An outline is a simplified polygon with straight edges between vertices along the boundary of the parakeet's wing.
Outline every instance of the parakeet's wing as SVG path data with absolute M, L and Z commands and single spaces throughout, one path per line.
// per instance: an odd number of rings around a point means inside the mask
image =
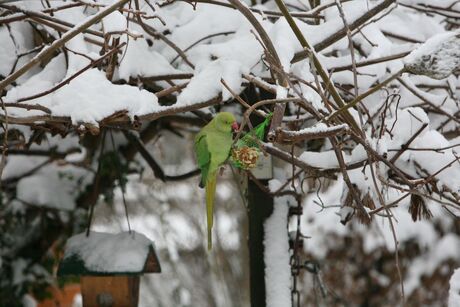
M 200 187 L 202 187 L 203 188 L 206 184 L 207 177 L 208 175 L 211 158 L 211 155 L 208 146 L 206 138 L 206 134 L 198 134 L 195 140 L 195 150 L 197 158 L 197 162 L 199 167 L 201 171 L 201 176 Z

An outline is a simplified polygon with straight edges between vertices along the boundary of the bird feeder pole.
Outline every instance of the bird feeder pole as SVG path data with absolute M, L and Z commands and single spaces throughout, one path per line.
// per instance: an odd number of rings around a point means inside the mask
M 251 307 L 266 307 L 265 271 L 264 252 L 264 222 L 273 213 L 273 198 L 265 192 L 260 189 L 252 180 L 249 180 L 248 185 L 248 202 L 249 234 L 250 282 L 250 287 Z M 268 180 L 261 180 L 260 182 L 265 185 L 268 183 Z

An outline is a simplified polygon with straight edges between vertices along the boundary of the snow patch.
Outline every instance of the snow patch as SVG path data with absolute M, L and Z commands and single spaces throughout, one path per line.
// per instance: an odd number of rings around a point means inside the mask
M 460 268 L 455 270 L 450 279 L 450 285 L 449 294 L 448 307 L 460 307 Z
M 125 16 L 118 11 L 117 10 L 102 19 L 103 26 L 106 33 L 121 32 L 125 31 L 127 27 L 127 20 Z
M 406 295 L 410 295 L 420 284 L 420 280 L 423 275 L 431 275 L 441 263 L 449 259 L 458 259 L 458 255 L 460 254 L 460 239 L 454 234 L 450 233 L 443 237 L 442 239 L 435 243 L 435 245 L 429 253 L 414 260 L 407 274 L 407 278 L 404 283 L 406 291 Z M 456 280 L 453 285 L 458 286 Z M 453 306 L 459 306 L 458 304 Z
M 287 196 L 275 200 L 273 213 L 266 221 L 264 225 L 265 236 L 264 241 L 265 250 L 264 255 L 265 266 L 266 302 L 268 307 L 286 307 L 291 306 L 291 268 L 289 262 L 290 258 L 289 251 L 289 242 L 287 225 L 288 221 L 288 211 L 289 207 L 286 201 Z M 273 182 L 270 186 L 271 190 L 276 189 L 277 182 Z
M 197 68 L 197 74 L 191 79 L 189 84 L 178 97 L 177 100 L 176 106 L 188 105 L 209 100 L 215 97 L 222 92 L 222 98 L 224 101 L 233 97 L 229 91 L 225 88 L 221 82 L 222 78 L 232 90 L 238 93 L 241 91 L 242 75 L 245 71 L 238 61 L 219 59 L 201 68 Z
M 148 255 L 150 246 L 153 246 L 153 242 L 143 235 L 133 231 L 131 233 L 125 232 L 114 234 L 91 232 L 88 237 L 83 233 L 73 236 L 67 241 L 64 258 L 65 259 L 75 256 L 83 261 L 85 266 L 89 270 L 99 272 L 142 272 Z
M 118 78 L 128 81 L 130 77 L 151 77 L 161 75 L 181 73 L 183 72 L 173 68 L 165 58 L 157 52 L 150 49 L 144 39 L 139 39 L 130 41 L 118 69 Z
M 405 67 L 410 73 L 425 75 L 435 79 L 442 79 L 446 78 L 455 70 L 460 66 L 460 32 L 448 32 L 436 35 L 428 40 L 418 48 L 404 58 Z
M 90 69 L 78 77 L 73 80 L 69 84 L 46 96 L 26 102 L 32 104 L 39 104 L 50 109 L 53 116 L 69 116 L 74 124 L 83 123 L 91 123 L 95 124 L 118 111 L 126 111 L 130 117 L 142 115 L 150 113 L 160 108 L 157 97 L 153 94 L 145 90 L 141 90 L 135 87 L 127 85 L 115 85 L 105 78 L 105 74 L 97 69 Z M 7 102 L 13 102 L 19 98 L 27 96 L 31 89 L 48 89 L 54 80 L 49 77 L 43 81 L 40 77 L 40 73 L 23 84 L 9 91 L 4 101 Z M 41 111 L 12 108 L 8 110 L 8 115 L 22 117 L 34 115 L 43 115 Z
M 18 199 L 30 205 L 41 206 L 63 210 L 73 210 L 75 207 L 75 199 L 81 191 L 81 187 L 86 183 L 79 180 L 83 177 L 87 182 L 91 176 L 87 176 L 84 170 L 72 166 L 62 167 L 58 167 L 51 165 L 33 175 L 24 177 L 18 182 L 16 190 Z

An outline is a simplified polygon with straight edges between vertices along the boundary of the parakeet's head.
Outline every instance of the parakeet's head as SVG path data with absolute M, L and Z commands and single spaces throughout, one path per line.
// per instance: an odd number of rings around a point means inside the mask
M 238 129 L 238 125 L 235 118 L 233 114 L 228 112 L 219 112 L 213 120 L 215 121 L 216 129 L 221 131 L 224 132 L 231 132 L 232 130 L 236 131 Z

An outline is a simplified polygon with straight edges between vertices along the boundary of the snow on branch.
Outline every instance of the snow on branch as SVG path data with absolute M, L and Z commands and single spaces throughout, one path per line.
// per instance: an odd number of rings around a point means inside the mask
M 110 106 L 110 109 L 105 110 L 103 105 L 101 108 L 102 113 L 92 113 L 97 116 L 91 118 L 84 115 L 84 110 L 81 110 L 81 117 L 77 117 L 79 113 L 73 113 L 73 117 L 65 116 L 60 116 L 42 115 L 19 117 L 0 115 L 0 120 L 15 124 L 31 124 L 43 122 L 48 123 L 59 123 L 67 126 L 75 124 L 79 131 L 82 132 L 86 129 L 93 133 L 99 133 L 99 127 L 115 125 L 128 125 L 135 129 L 139 129 L 139 121 L 146 120 L 155 120 L 162 117 L 197 110 L 217 104 L 222 101 L 220 95 L 209 100 L 192 104 L 166 106 L 162 107 L 155 104 L 155 95 L 144 92 L 138 93 L 144 96 L 141 101 L 137 101 L 133 104 L 138 106 L 139 110 L 134 110 L 131 105 L 131 110 L 123 109 L 124 105 L 120 105 L 121 110 L 113 113 L 113 105 Z M 134 95 L 134 99 L 140 98 L 136 95 Z M 113 98 L 112 96 L 108 96 L 107 99 Z M 129 98 L 128 103 L 133 98 Z M 128 90 L 126 94 L 131 93 Z M 113 95 L 117 94 L 116 90 Z M 101 115 L 108 114 L 105 116 Z
M 330 137 L 346 132 L 349 128 L 347 124 L 343 124 L 329 127 L 323 123 L 319 123 L 312 127 L 305 128 L 297 131 L 287 130 L 281 128 L 277 129 L 277 134 L 276 138 L 278 142 L 297 142 Z
M 88 28 L 92 25 L 98 22 L 103 18 L 111 13 L 128 2 L 130 0 L 118 0 L 111 5 L 102 10 L 96 14 L 83 21 L 72 29 L 65 33 L 61 38 L 54 41 L 51 45 L 47 47 L 42 49 L 37 55 L 19 69 L 10 75 L 0 82 L 0 92 L 13 82 L 32 68 L 42 62 L 45 58 L 50 56 L 54 52 L 58 49 L 64 46 L 64 44 Z
M 460 32 L 445 32 L 437 35 L 427 40 L 427 41 L 404 58 L 405 66 L 406 70 L 417 75 L 424 75 L 438 80 L 446 78 L 460 67 Z
M 361 14 L 357 16 L 352 20 L 350 22 L 349 29 L 352 31 L 360 27 L 367 22 L 396 2 L 395 0 L 384 0 L 369 10 L 363 10 Z M 347 35 L 347 28 L 340 23 L 331 23 L 327 28 L 328 32 L 333 29 L 332 33 L 325 38 L 322 39 L 313 45 L 314 50 L 318 52 L 325 49 L 338 41 L 343 38 Z M 293 63 L 300 61 L 308 57 L 309 50 L 304 50 L 296 53 L 292 60 Z

